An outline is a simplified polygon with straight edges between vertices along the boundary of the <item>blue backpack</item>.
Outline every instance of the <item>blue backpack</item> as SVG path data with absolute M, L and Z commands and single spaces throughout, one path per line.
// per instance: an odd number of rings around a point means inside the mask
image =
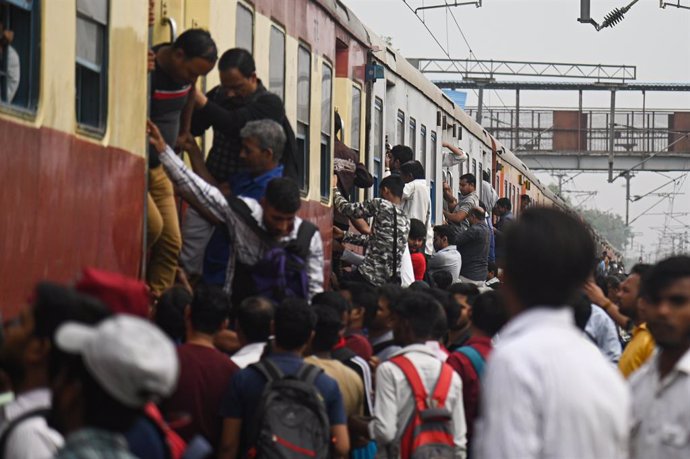
M 251 266 L 236 262 L 235 277 L 233 284 L 233 296 L 237 301 L 250 296 L 259 295 L 278 302 L 290 297 L 308 298 L 309 289 L 306 260 L 309 254 L 311 241 L 318 228 L 313 223 L 303 220 L 299 227 L 296 239 L 283 243 L 277 241 L 262 228 L 258 224 L 251 214 L 249 207 L 241 199 L 230 199 L 230 205 L 261 238 L 268 247 L 260 260 Z
M 468 358 L 479 378 L 481 379 L 483 374 L 485 363 L 484 359 L 480 353 L 474 348 L 470 346 L 462 346 L 456 350 Z

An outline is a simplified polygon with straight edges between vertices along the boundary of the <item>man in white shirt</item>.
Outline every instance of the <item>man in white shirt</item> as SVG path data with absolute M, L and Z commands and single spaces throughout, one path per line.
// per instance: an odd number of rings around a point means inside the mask
M 259 361 L 264 351 L 266 345 L 272 333 L 273 323 L 273 304 L 265 298 L 261 297 L 251 297 L 242 301 L 237 309 L 235 320 L 238 339 L 242 347 L 231 357 L 231 360 L 241 369 Z
M 400 174 L 405 184 L 402 199 L 403 210 L 409 219 L 417 219 L 425 224 L 426 230 L 425 250 L 427 254 L 433 253 L 433 238 L 431 228 L 431 201 L 430 192 L 426 181 L 424 168 L 419 161 L 411 161 L 402 165 L 400 169 Z
M 17 51 L 11 45 L 14 38 L 14 32 L 5 28 L 3 23 L 0 21 L 0 62 L 6 62 L 6 68 L 0 70 L 6 71 L 5 75 L 6 83 L 6 98 L 2 101 L 10 103 L 13 101 L 21 79 L 21 66 L 19 57 Z
M 417 292 L 406 292 L 395 305 L 394 320 L 394 334 L 396 341 L 405 346 L 391 357 L 394 361 L 397 356 L 403 356 L 412 363 L 428 395 L 433 392 L 442 370 L 446 365 L 438 359 L 435 352 L 424 343 L 433 336 L 434 320 L 429 320 L 429 307 L 436 307 L 441 310 L 440 304 L 428 295 Z M 393 361 L 388 360 L 379 366 L 376 373 L 376 393 L 373 419 L 368 425 L 370 437 L 376 439 L 380 451 L 387 451 L 389 458 L 400 458 L 401 440 L 405 428 L 415 408 L 415 402 L 410 385 L 402 369 Z M 466 428 L 462 394 L 462 383 L 457 373 L 453 371 L 444 406 L 451 414 L 450 428 L 452 433 L 454 456 L 459 459 L 466 458 Z
M 634 400 L 633 411 L 631 459 L 657 458 L 672 459 L 684 459 L 690 457 L 690 364 L 690 256 L 675 256 L 659 262 L 644 277 L 641 293 L 648 327 L 658 347 L 656 352 L 647 363 L 629 378 Z
M 5 323 L 4 341 L 0 350 L 0 366 L 10 377 L 16 396 L 14 400 L 1 408 L 0 415 L 0 442 L 3 448 L 0 458 L 45 459 L 54 456 L 64 443 L 62 435 L 48 425 L 47 419 L 51 406 L 51 392 L 49 388 L 49 363 L 55 330 L 66 320 L 93 323 L 107 316 L 107 310 L 99 303 L 62 286 L 47 283 L 36 286 L 33 302 L 22 309 L 16 318 Z
M 575 327 L 572 308 L 564 306 L 586 280 L 594 263 L 595 244 L 588 229 L 576 218 L 552 208 L 534 208 L 524 212 L 520 220 L 505 233 L 506 251 L 503 290 L 511 320 L 500 332 L 501 338 L 487 364 L 481 397 L 481 417 L 476 426 L 476 457 L 480 459 L 521 458 L 590 458 L 627 459 L 629 444 L 630 394 L 621 376 L 592 343 Z
M 436 225 L 433 230 L 433 244 L 436 251 L 429 259 L 427 265 L 427 270 L 431 277 L 436 272 L 445 271 L 451 274 L 454 283 L 459 281 L 460 272 L 462 265 L 462 259 L 461 255 L 457 249 L 456 245 L 450 243 L 454 238 L 454 230 L 448 225 Z

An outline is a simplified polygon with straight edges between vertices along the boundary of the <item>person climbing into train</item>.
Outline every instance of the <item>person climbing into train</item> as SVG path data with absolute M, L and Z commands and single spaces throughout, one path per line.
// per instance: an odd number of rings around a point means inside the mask
M 213 142 L 206 161 L 206 169 L 216 183 L 230 182 L 231 190 L 236 182 L 245 180 L 248 166 L 241 154 L 243 148 L 242 129 L 248 122 L 263 119 L 272 120 L 280 124 L 284 132 L 283 148 L 279 161 L 281 165 L 281 175 L 297 179 L 297 168 L 294 156 L 295 146 L 294 133 L 286 117 L 283 102 L 278 95 L 268 91 L 256 73 L 255 61 L 251 53 L 245 49 L 233 48 L 223 53 L 218 62 L 220 85 L 214 87 L 205 95 L 200 92 L 196 93 L 195 108 L 192 118 L 190 136 L 201 136 L 209 129 L 213 128 Z M 183 244 L 180 259 L 187 272 L 194 277 L 201 275 L 205 264 L 214 263 L 208 256 L 228 245 L 221 227 L 214 229 L 212 225 L 195 211 L 191 210 L 186 214 L 182 224 Z M 257 199 L 261 196 L 249 196 Z
M 296 181 L 286 177 L 274 178 L 267 183 L 264 197 L 258 200 L 247 197 L 226 197 L 218 188 L 210 184 L 186 166 L 165 141 L 156 125 L 149 120 L 146 126 L 150 142 L 158 153 L 166 172 L 182 197 L 203 212 L 216 223 L 222 223 L 226 225 L 232 250 L 225 278 L 224 289 L 231 297 L 233 304 L 238 304 L 248 296 L 263 295 L 277 303 L 289 295 L 309 299 L 323 290 L 324 271 L 324 256 L 322 239 L 317 226 L 296 216 L 301 204 L 301 194 Z M 286 284 L 279 284 L 282 279 Z
M 274 178 L 283 176 L 284 166 L 280 163 L 284 149 L 286 137 L 282 126 L 274 120 L 264 119 L 248 122 L 240 131 L 242 145 L 239 156 L 243 164 L 244 170 L 235 174 L 230 182 L 221 182 L 216 179 L 205 164 L 203 153 L 191 135 L 185 137 L 182 143 L 184 150 L 188 152 L 193 171 L 210 184 L 222 189 L 229 189 L 231 196 L 248 197 L 258 201 L 263 199 L 268 182 Z M 223 286 L 229 257 L 229 238 L 223 225 L 219 225 L 209 240 L 204 254 L 202 275 L 205 283 Z M 207 223 L 201 212 L 194 212 Z
M 471 209 L 479 206 L 480 202 L 476 189 L 477 184 L 475 175 L 469 173 L 461 176 L 459 180 L 459 186 L 461 197 L 459 201 L 453 196 L 452 190 L 446 181 L 443 185 L 444 199 L 448 205 L 448 210 L 443 211 L 444 216 L 448 223 L 455 226 L 455 229 L 462 231 L 468 229 L 470 225 L 467 218 Z
M 154 56 L 154 67 L 151 73 L 150 96 L 150 119 L 158 126 L 166 144 L 176 147 L 180 133 L 188 131 L 193 105 L 194 86 L 198 77 L 208 74 L 214 66 L 217 59 L 216 45 L 208 31 L 201 29 L 189 29 L 180 35 L 174 43 L 162 44 L 153 48 Z M 147 216 L 147 248 L 150 253 L 147 274 L 147 281 L 154 296 L 158 296 L 173 285 L 178 265 L 178 258 L 182 242 L 180 233 L 179 222 L 172 184 L 164 172 L 156 152 L 150 146 L 148 153 L 149 168 Z
M 373 218 L 370 234 L 356 234 L 346 233 L 334 226 L 335 237 L 343 242 L 367 247 L 366 254 L 360 265 L 351 272 L 348 280 L 365 282 L 375 286 L 380 286 L 387 283 L 395 283 L 400 285 L 401 280 L 403 257 L 407 252 L 409 225 L 409 220 L 402 209 L 402 200 L 404 184 L 399 176 L 390 175 L 382 180 L 380 186 L 380 197 L 360 203 L 350 203 L 340 192 L 337 186 L 337 178 L 333 176 L 334 207 L 341 213 L 352 219 Z

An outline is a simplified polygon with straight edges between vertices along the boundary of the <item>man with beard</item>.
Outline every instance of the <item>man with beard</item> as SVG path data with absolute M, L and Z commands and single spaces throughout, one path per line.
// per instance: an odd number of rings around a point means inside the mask
M 643 280 L 641 296 L 644 303 L 648 327 L 658 347 L 658 352 L 636 373 L 630 379 L 634 403 L 631 442 L 631 458 L 654 458 L 677 459 L 690 457 L 690 444 L 688 440 L 690 375 L 690 256 L 675 256 L 662 261 L 652 268 Z
M 55 330 L 65 321 L 76 321 L 86 323 L 96 323 L 108 315 L 106 308 L 98 302 L 64 287 L 44 282 L 35 288 L 33 302 L 22 309 L 17 317 L 5 323 L 5 338 L 0 351 L 0 366 L 10 377 L 16 398 L 0 410 L 0 457 L 10 458 L 41 459 L 52 457 L 63 444 L 63 437 L 48 425 L 47 419 L 51 406 L 51 393 L 49 389 L 49 357 L 54 346 L 53 338 Z
M 618 366 L 620 370 L 626 378 L 645 363 L 653 353 L 655 345 L 654 340 L 647 327 L 645 313 L 641 307 L 639 296 L 641 279 L 652 266 L 638 263 L 632 268 L 628 278 L 620 285 L 619 298 L 620 312 L 631 319 L 633 323 L 632 338 L 621 355 Z
M 243 146 L 240 131 L 249 121 L 267 119 L 275 121 L 283 127 L 286 136 L 284 153 L 280 161 L 285 169 L 280 172 L 285 176 L 295 178 L 297 174 L 296 165 L 293 154 L 294 134 L 287 121 L 283 104 L 280 97 L 268 91 L 256 74 L 255 63 L 251 53 L 243 49 L 234 48 L 225 52 L 218 61 L 220 84 L 206 94 L 196 92 L 195 110 L 192 120 L 191 131 L 192 136 L 202 136 L 209 128 L 213 127 L 213 143 L 206 162 L 206 168 L 216 182 L 222 184 L 229 182 L 232 189 L 238 186 L 236 182 L 244 178 L 240 175 L 248 169 L 240 155 Z M 215 235 L 211 241 L 212 227 L 195 209 L 189 211 L 182 226 L 183 242 L 181 261 L 187 272 L 193 275 L 201 274 L 205 250 L 208 244 L 212 247 L 222 247 L 228 244 L 222 231 L 216 230 Z M 248 195 L 256 200 L 262 197 Z M 195 172 L 200 173 L 196 167 Z

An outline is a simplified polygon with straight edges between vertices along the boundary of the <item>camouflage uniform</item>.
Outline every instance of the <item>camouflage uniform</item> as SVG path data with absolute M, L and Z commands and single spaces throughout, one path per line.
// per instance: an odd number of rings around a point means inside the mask
M 351 203 L 346 200 L 337 189 L 334 189 L 334 206 L 342 214 L 351 218 L 374 218 L 372 226 L 372 236 L 346 233 L 343 242 L 367 247 L 366 254 L 364 261 L 358 268 L 359 273 L 368 281 L 375 286 L 379 286 L 391 281 L 393 276 L 393 247 L 394 225 L 397 220 L 396 269 L 395 276 L 400 276 L 401 259 L 406 246 L 409 229 L 409 220 L 401 208 L 386 200 L 378 198 L 360 203 Z

